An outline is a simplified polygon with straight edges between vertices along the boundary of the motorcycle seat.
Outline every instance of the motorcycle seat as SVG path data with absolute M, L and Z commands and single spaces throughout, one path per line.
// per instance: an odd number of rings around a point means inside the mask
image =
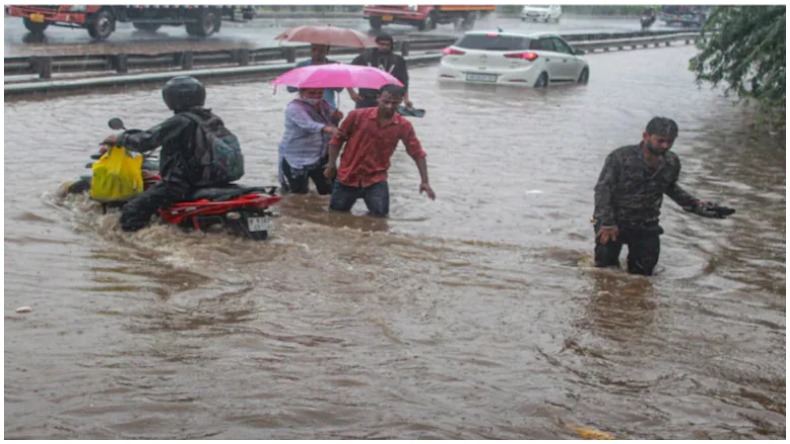
M 276 187 L 265 187 L 261 186 L 253 187 L 244 186 L 236 184 L 229 184 L 224 186 L 214 187 L 200 188 L 196 190 L 189 196 L 189 200 L 195 200 L 206 199 L 214 201 L 227 200 L 233 199 L 244 194 L 255 193 L 259 193 L 274 194 Z

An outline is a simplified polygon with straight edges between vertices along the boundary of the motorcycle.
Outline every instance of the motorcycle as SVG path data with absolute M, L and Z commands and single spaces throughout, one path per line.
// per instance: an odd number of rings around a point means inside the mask
M 265 240 L 272 229 L 274 214 L 271 207 L 279 202 L 282 198 L 276 194 L 277 186 L 258 186 L 250 187 L 232 183 L 226 185 L 197 189 L 184 201 L 175 203 L 168 208 L 159 210 L 159 217 L 163 222 L 183 228 L 207 232 L 224 231 L 232 234 L 257 240 Z M 158 171 L 159 159 L 149 153 L 144 153 L 142 165 L 143 191 L 160 182 L 161 176 Z M 83 175 L 77 180 L 66 185 L 65 189 L 68 194 L 79 194 L 88 192 L 91 188 L 92 175 Z M 123 130 L 127 133 L 141 132 L 140 130 L 126 129 L 121 119 L 113 118 L 107 123 L 113 130 Z M 124 201 L 101 202 L 104 212 L 109 208 L 124 206 Z M 101 146 L 99 153 L 90 156 L 95 160 L 100 159 L 107 147 Z M 88 163 L 85 168 L 92 168 L 93 163 Z
M 655 15 L 650 15 L 644 14 L 646 15 L 642 15 L 640 20 L 641 26 L 641 30 L 644 31 L 651 27 L 653 23 L 654 23 L 656 19 Z

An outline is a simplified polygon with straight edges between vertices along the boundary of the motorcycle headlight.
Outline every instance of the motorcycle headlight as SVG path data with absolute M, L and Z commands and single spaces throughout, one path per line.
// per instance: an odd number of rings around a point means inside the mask
M 86 5 L 74 5 L 69 7 L 69 11 L 72 12 L 85 12 L 86 10 Z

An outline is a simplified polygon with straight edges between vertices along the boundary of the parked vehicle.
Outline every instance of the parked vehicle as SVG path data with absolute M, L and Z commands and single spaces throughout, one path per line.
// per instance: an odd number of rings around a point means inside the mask
M 544 33 L 523 34 L 500 31 L 469 31 L 450 47 L 444 49 L 439 71 L 439 79 L 444 81 L 531 86 L 542 88 L 551 84 L 568 83 L 577 83 L 586 84 L 589 79 L 589 66 L 581 56 L 585 52 L 579 49 L 575 49 L 557 35 Z
M 207 37 L 220 30 L 222 17 L 226 16 L 233 19 L 238 7 L 231 5 L 136 5 L 132 6 L 116 5 L 6 5 L 6 15 L 22 17 L 25 27 L 32 33 L 41 34 L 49 25 L 74 28 L 85 28 L 93 39 L 102 40 L 108 38 L 114 30 L 117 22 L 131 22 L 135 28 L 148 31 L 155 31 L 162 26 L 177 26 L 184 25 L 188 34 L 192 36 Z M 241 7 L 242 13 L 248 18 L 255 11 L 250 7 Z
M 420 31 L 435 29 L 438 24 L 444 24 L 453 23 L 465 29 L 472 29 L 477 18 L 481 16 L 496 11 L 496 5 L 412 5 L 408 6 L 402 5 L 366 5 L 363 10 L 363 14 L 369 21 L 371 28 L 377 31 L 381 29 L 382 25 L 394 23 L 412 25 L 417 27 Z
M 222 186 L 198 189 L 184 201 L 175 203 L 167 209 L 159 211 L 159 217 L 163 222 L 183 228 L 200 231 L 223 232 L 256 240 L 265 240 L 272 229 L 274 216 L 271 207 L 280 201 L 281 197 L 276 195 L 276 186 L 257 186 L 249 187 L 233 183 Z M 142 168 L 143 190 L 147 189 L 161 180 L 158 168 L 158 159 L 153 155 L 145 154 Z M 66 194 L 76 194 L 87 193 L 91 190 L 92 175 L 84 175 L 75 180 L 64 184 L 63 189 Z M 124 206 L 124 201 L 102 202 L 103 209 Z M 113 118 L 109 123 L 112 129 L 124 129 L 121 119 Z M 99 159 L 103 153 L 103 149 L 90 157 L 95 160 Z M 88 163 L 86 167 L 91 168 L 93 163 Z M 131 133 L 139 130 L 125 130 Z
M 661 6 L 661 17 L 667 26 L 674 26 L 678 25 L 686 27 L 702 27 L 707 20 L 711 7 L 709 6 L 677 5 Z
M 528 5 L 523 7 L 521 15 L 522 21 L 531 20 L 535 21 L 542 20 L 546 22 L 552 21 L 559 22 L 562 12 L 561 5 Z

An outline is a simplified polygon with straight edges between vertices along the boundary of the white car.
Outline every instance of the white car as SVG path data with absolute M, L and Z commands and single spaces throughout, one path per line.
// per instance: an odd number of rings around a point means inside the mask
M 561 6 L 557 5 L 528 5 L 523 7 L 521 17 L 522 21 L 531 20 L 535 21 L 542 20 L 546 22 L 553 21 L 558 22 L 562 13 Z
M 444 81 L 531 86 L 538 88 L 545 87 L 550 84 L 571 83 L 587 84 L 589 78 L 589 65 L 580 55 L 584 54 L 583 50 L 575 49 L 557 35 L 546 33 L 532 33 L 526 34 L 497 31 L 469 31 L 451 46 L 444 49 L 439 70 L 439 80 Z

